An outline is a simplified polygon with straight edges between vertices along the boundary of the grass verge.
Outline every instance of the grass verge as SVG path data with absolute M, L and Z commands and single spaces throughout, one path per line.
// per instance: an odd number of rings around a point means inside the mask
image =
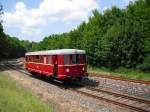
M 7 78 L 7 74 L 3 72 L 0 72 L 0 112 L 51 112 L 53 111 L 51 107 L 50 107 L 46 104 L 42 102 L 29 91 L 24 88 L 16 83 L 17 82 L 13 81 L 8 77 Z
M 88 71 L 92 77 L 92 73 L 98 75 L 96 76 L 101 75 L 109 75 L 121 77 L 133 79 L 143 80 L 148 81 L 150 81 L 150 72 L 144 72 L 136 70 L 129 69 L 121 68 L 114 70 L 113 71 L 103 67 L 101 68 L 99 68 L 88 66 Z

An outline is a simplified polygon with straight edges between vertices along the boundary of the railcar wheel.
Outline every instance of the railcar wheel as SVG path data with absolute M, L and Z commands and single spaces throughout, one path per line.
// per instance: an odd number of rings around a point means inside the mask
M 42 79 L 46 79 L 46 76 L 42 74 L 39 74 L 40 78 Z
M 29 72 L 33 75 L 31 76 L 35 76 L 37 74 L 34 72 Z
M 54 79 L 55 78 L 50 76 L 48 77 L 49 81 L 53 81 Z
M 80 83 L 82 81 L 82 77 L 79 77 L 78 80 Z

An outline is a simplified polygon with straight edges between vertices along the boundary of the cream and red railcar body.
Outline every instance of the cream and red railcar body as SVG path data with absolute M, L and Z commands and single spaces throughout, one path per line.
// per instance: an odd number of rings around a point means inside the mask
M 81 78 L 86 76 L 86 59 L 85 52 L 84 50 L 70 49 L 62 49 L 58 50 L 50 50 L 44 51 L 30 52 L 25 54 L 25 66 L 28 71 L 32 73 L 38 73 L 42 75 L 49 76 L 51 76 L 58 79 L 75 78 Z

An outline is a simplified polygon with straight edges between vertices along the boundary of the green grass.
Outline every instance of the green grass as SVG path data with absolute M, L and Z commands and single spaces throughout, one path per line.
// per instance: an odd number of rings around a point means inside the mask
M 46 104 L 42 102 L 35 96 L 29 91 L 24 88 L 16 83 L 16 82 L 11 80 L 6 73 L 0 72 L 0 112 L 51 112 L 53 111 L 51 107 L 50 107 Z
M 150 72 L 144 72 L 136 70 L 130 69 L 121 68 L 114 70 L 113 71 L 103 67 L 101 68 L 99 68 L 88 66 L 88 72 L 90 73 L 94 73 L 98 75 L 98 74 L 107 75 L 117 76 L 126 78 L 135 79 L 141 80 L 150 81 Z

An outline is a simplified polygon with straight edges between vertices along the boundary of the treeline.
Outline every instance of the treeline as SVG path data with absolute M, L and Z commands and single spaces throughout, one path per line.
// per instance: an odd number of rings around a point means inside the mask
M 150 71 L 150 6 L 150 0 L 139 0 L 129 4 L 126 9 L 120 9 L 116 7 L 113 7 L 101 13 L 96 10 L 93 11 L 93 15 L 88 20 L 88 22 L 84 22 L 80 24 L 77 28 L 67 33 L 50 35 L 51 36 L 45 37 L 40 43 L 25 41 L 21 41 L 14 37 L 11 37 L 3 32 L 3 28 L 0 22 L 0 59 L 5 58 L 11 58 L 23 56 L 25 52 L 32 50 L 32 51 L 57 49 L 68 48 L 82 49 L 86 50 L 88 63 L 93 66 L 100 67 L 106 67 L 112 69 L 121 67 L 138 69 L 146 71 Z
M 5 59 L 15 58 L 24 56 L 25 52 L 29 51 L 29 49 L 30 51 L 32 47 L 32 43 L 26 40 L 19 40 L 18 38 L 14 37 L 12 37 L 8 35 L 3 31 L 2 20 L 1 18 L 3 14 L 3 8 L 1 4 L 0 5 L 0 60 Z
M 24 56 L 25 54 L 25 52 L 30 51 L 31 51 L 32 47 L 32 43 L 26 40 L 19 40 L 18 38 L 14 37 L 12 37 L 8 35 L 3 32 L 3 27 L 1 22 L 0 24 L 0 60 L 5 59 L 15 58 Z
M 113 7 L 101 13 L 96 10 L 93 11 L 93 16 L 89 18 L 88 22 L 84 22 L 80 24 L 77 28 L 67 33 L 51 35 L 47 37 L 44 38 L 41 42 L 37 44 L 35 43 L 33 46 L 32 50 L 43 50 L 54 49 L 69 48 L 82 49 L 86 50 L 88 61 L 89 64 L 93 66 L 102 67 L 102 66 L 111 68 L 112 69 L 120 67 L 140 69 L 143 70 L 150 70 L 150 0 L 139 0 L 134 3 L 130 3 L 127 7 L 126 9 L 120 9 L 116 7 Z
M 21 41 L 14 37 L 9 37 L 11 36 L 7 35 L 3 32 L 2 26 L 0 23 L 0 60 L 10 58 L 14 58 L 24 56 L 25 50 L 23 46 L 21 45 Z

